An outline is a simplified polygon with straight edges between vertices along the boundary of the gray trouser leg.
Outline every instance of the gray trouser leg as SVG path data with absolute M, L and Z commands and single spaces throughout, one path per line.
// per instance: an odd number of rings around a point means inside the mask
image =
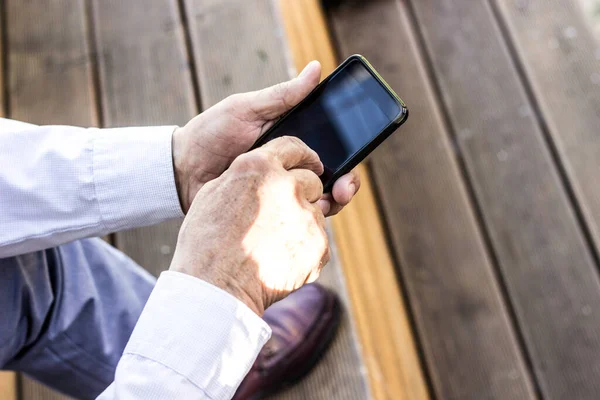
M 51 249 L 4 259 L 0 259 L 0 367 L 20 371 L 64 393 L 79 398 L 94 398 L 112 382 L 117 363 L 155 282 L 153 277 L 123 254 L 98 238 L 81 240 Z

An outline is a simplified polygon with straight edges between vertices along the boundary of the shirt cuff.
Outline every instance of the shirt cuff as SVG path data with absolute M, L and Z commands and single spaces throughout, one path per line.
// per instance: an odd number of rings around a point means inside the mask
M 182 273 L 167 271 L 161 274 L 126 347 L 124 353 L 138 355 L 159 363 L 183 376 L 206 393 L 210 398 L 217 399 L 231 398 L 271 334 L 269 326 L 243 303 L 228 293 L 204 281 Z
M 155 224 L 168 219 L 183 217 L 175 182 L 172 158 L 172 136 L 175 126 L 143 127 L 104 129 L 93 129 L 93 178 L 103 224 L 107 231 L 113 232 L 136 227 Z

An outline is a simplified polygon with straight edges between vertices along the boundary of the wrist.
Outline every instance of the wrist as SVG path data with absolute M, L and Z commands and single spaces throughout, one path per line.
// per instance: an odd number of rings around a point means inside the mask
M 227 292 L 242 302 L 256 314 L 262 318 L 265 308 L 262 301 L 258 300 L 261 297 L 257 296 L 252 296 L 249 291 L 245 290 L 237 285 L 231 282 L 225 281 L 221 282 L 217 281 L 212 282 L 207 280 L 207 281 L 217 287 Z
M 231 278 L 223 274 L 215 273 L 203 273 L 192 270 L 183 266 L 177 265 L 172 265 L 168 270 L 189 275 L 208 283 L 228 293 L 246 305 L 251 310 L 260 317 L 262 318 L 265 308 L 262 299 L 260 287 L 260 283 L 245 286 L 256 288 L 249 290 L 243 287 Z

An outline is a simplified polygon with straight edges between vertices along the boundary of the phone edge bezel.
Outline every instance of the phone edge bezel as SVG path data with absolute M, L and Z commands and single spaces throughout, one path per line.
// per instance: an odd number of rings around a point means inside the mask
M 257 144 L 274 129 L 283 122 L 288 114 L 293 112 L 297 108 L 318 89 L 334 77 L 348 64 L 356 60 L 360 61 L 374 78 L 379 82 L 386 91 L 398 105 L 400 109 L 400 113 L 370 141 L 360 149 L 334 172 L 328 182 L 324 187 L 324 192 L 329 192 L 337 179 L 347 173 L 361 162 L 372 151 L 404 123 L 408 117 L 408 109 L 403 101 L 363 55 L 358 54 L 354 54 L 345 59 L 337 68 L 322 81 L 299 103 L 283 115 L 265 132 L 256 140 L 250 150 L 257 148 Z

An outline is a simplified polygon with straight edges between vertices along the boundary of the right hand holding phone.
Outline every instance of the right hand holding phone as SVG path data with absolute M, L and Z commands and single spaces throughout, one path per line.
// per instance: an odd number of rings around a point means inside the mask
M 221 176 L 204 184 L 195 197 L 180 231 L 177 246 L 170 269 L 200 278 L 232 294 L 261 316 L 266 308 L 304 284 L 315 280 L 329 259 L 329 248 L 323 211 L 318 202 L 323 196 L 323 188 L 319 176 L 324 170 L 317 154 L 297 138 L 281 137 L 259 148 L 239 156 Z

